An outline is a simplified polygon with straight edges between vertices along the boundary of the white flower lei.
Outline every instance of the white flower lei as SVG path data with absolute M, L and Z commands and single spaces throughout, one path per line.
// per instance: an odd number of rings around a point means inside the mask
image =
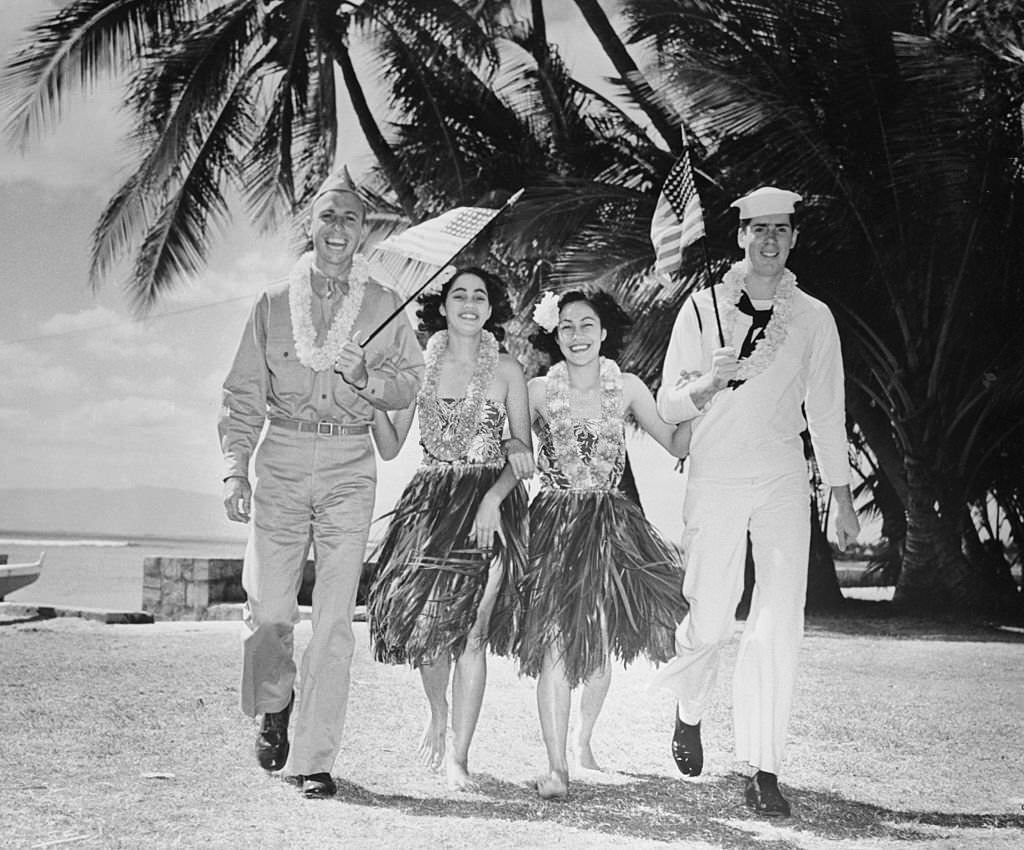
M 624 439 L 622 423 L 622 383 L 620 369 L 614 361 L 600 357 L 601 417 L 594 453 L 588 462 L 582 457 L 573 427 L 567 368 L 564 361 L 556 364 L 547 372 L 546 391 L 546 403 L 549 428 L 557 466 L 569 480 L 573 489 L 593 490 L 607 488 L 611 474 L 618 459 Z
M 787 337 L 792 315 L 794 294 L 797 284 L 795 276 L 789 269 L 785 269 L 776 289 L 773 300 L 773 311 L 762 335 L 750 357 L 740 361 L 737 376 L 738 380 L 748 380 L 760 374 L 771 364 Z M 748 268 L 745 260 L 733 264 L 724 277 L 722 302 L 724 306 L 723 335 L 727 341 L 731 341 L 736 320 L 739 313 L 737 305 L 741 297 Z
M 424 379 L 418 397 L 421 443 L 433 458 L 448 461 L 457 461 L 465 456 L 481 420 L 482 411 L 487 391 L 492 381 L 499 358 L 498 344 L 492 333 L 482 330 L 477 360 L 458 414 L 455 433 L 449 437 L 443 433 L 437 408 L 439 368 L 449 345 L 448 331 L 442 330 L 432 335 L 426 346 Z
M 353 255 L 351 270 L 348 282 L 349 290 L 329 329 L 322 346 L 316 347 L 316 335 L 312 319 L 311 300 L 312 293 L 311 274 L 314 256 L 313 252 L 307 252 L 300 257 L 293 267 L 289 279 L 289 301 L 294 343 L 297 356 L 302 364 L 318 372 L 333 368 L 345 343 L 349 340 L 352 328 L 361 307 L 369 274 L 369 263 L 362 254 Z

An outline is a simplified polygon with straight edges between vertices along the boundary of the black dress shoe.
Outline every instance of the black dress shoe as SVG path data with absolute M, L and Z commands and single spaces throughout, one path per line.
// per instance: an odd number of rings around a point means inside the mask
M 264 714 L 260 730 L 255 743 L 255 751 L 260 766 L 267 771 L 277 771 L 284 767 L 289 753 L 290 746 L 288 736 L 288 727 L 291 713 L 294 702 L 294 690 L 288 704 L 283 710 Z
M 333 779 L 329 773 L 325 772 L 322 772 L 313 774 L 302 776 L 301 792 L 304 797 L 311 799 L 320 799 L 329 798 L 335 796 L 337 792 L 337 787 Z
M 763 771 L 758 771 L 755 775 L 747 780 L 745 791 L 745 797 L 747 805 L 759 814 L 769 817 L 789 817 L 791 813 L 790 805 L 779 791 L 777 775 Z
M 677 715 L 675 729 L 671 746 L 672 754 L 678 769 L 685 776 L 695 777 L 701 774 L 703 767 L 703 751 L 700 730 L 700 723 L 693 725 L 684 723 Z

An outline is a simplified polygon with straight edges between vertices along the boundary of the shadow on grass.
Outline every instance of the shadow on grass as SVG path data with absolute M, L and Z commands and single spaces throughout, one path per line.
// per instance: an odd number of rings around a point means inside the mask
M 1008 617 L 1003 621 L 949 616 L 908 611 L 889 601 L 872 601 L 847 599 L 836 611 L 808 613 L 806 620 L 807 633 L 832 633 L 851 636 L 897 638 L 924 640 L 1024 643 L 1024 623 L 1017 618 Z
M 479 788 L 474 794 L 428 797 L 376 793 L 346 780 L 339 780 L 337 802 L 398 810 L 409 816 L 483 818 L 512 822 L 548 822 L 570 828 L 627 838 L 669 842 L 702 841 L 718 847 L 795 850 L 806 845 L 786 839 L 788 829 L 830 840 L 896 839 L 900 840 L 935 839 L 935 830 L 920 830 L 920 826 L 950 830 L 976 828 L 991 830 L 1024 828 L 1024 815 L 990 815 L 897 811 L 820 792 L 787 788 L 794 812 L 793 818 L 768 821 L 754 815 L 743 803 L 743 777 L 737 774 L 693 783 L 655 775 L 623 774 L 625 781 L 612 785 L 573 782 L 569 801 L 549 802 L 539 800 L 532 786 L 516 784 L 485 775 L 478 776 Z M 783 829 L 765 834 L 767 825 Z
M 36 613 L 19 617 L 6 617 L 0 618 L 0 628 L 8 626 L 22 625 L 37 622 L 55 619 L 56 615 L 52 608 L 39 608 Z

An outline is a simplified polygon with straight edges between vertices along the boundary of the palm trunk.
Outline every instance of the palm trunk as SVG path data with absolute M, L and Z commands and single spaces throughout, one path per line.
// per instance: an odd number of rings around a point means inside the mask
M 555 144 L 555 149 L 562 155 L 569 140 L 562 106 L 555 95 L 550 84 L 548 69 L 550 61 L 550 52 L 547 37 L 546 21 L 543 6 L 543 0 L 531 0 L 531 12 L 533 28 L 532 41 L 532 54 L 537 64 L 537 80 L 538 90 L 546 107 L 551 131 Z
M 679 128 L 671 119 L 652 99 L 653 90 L 640 71 L 612 26 L 607 16 L 597 0 L 574 0 L 584 18 L 627 87 L 672 152 L 679 154 L 682 149 L 682 136 Z
M 411 184 L 402 173 L 399 162 L 392 149 L 381 132 L 367 101 L 362 87 L 356 74 L 347 46 L 339 45 L 335 54 L 354 110 L 365 138 L 396 195 L 403 210 L 411 219 L 415 216 L 416 195 Z
M 819 516 L 817 500 L 811 498 L 811 528 L 807 586 L 805 606 L 808 612 L 832 611 L 842 606 L 844 599 L 838 580 L 834 558 Z
M 960 550 L 959 510 L 944 513 L 941 495 L 927 466 L 920 458 L 908 456 L 906 460 L 907 478 L 907 530 L 902 569 L 895 591 L 894 602 L 904 607 L 931 611 L 938 610 L 965 615 L 977 611 L 981 602 L 981 594 L 971 575 L 968 563 Z

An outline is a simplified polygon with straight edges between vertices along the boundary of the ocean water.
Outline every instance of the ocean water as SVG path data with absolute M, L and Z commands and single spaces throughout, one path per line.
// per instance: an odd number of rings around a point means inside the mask
M 152 556 L 242 558 L 245 546 L 244 541 L 184 539 L 63 537 L 59 535 L 0 533 L 0 554 L 7 554 L 9 564 L 34 562 L 44 550 L 46 555 L 40 578 L 32 584 L 8 594 L 5 601 L 123 610 L 141 610 L 143 567 L 145 557 Z

